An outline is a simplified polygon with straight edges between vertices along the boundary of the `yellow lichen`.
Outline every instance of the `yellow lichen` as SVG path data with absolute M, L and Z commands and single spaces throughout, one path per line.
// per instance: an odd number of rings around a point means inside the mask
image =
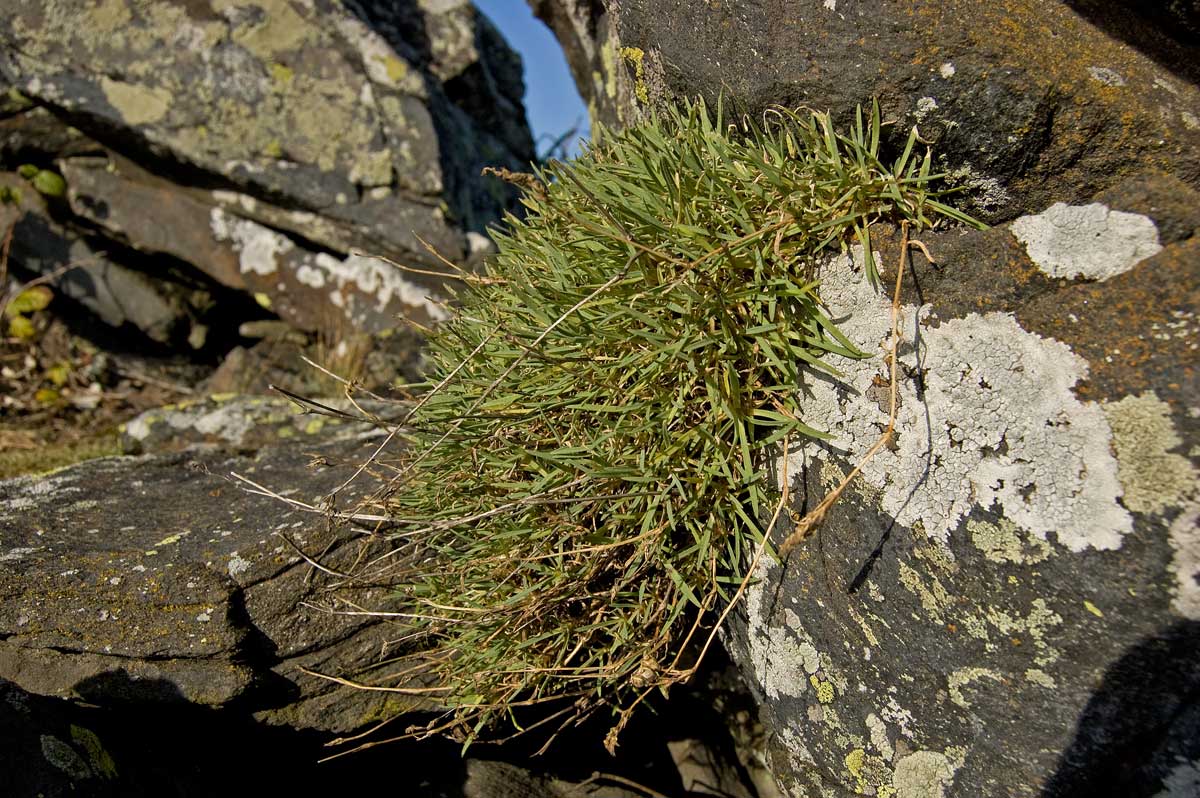
M 101 77 L 101 88 L 109 104 L 118 111 L 125 122 L 131 125 L 151 124 L 160 120 L 167 114 L 172 94 L 165 89 L 148 87 L 114 80 L 107 77 Z
M 277 62 L 273 62 L 270 67 L 272 78 L 277 87 L 285 90 L 291 83 L 295 74 L 293 70 L 285 65 Z
M 1105 404 L 1104 411 L 1112 431 L 1114 447 L 1118 463 L 1118 475 L 1124 494 L 1121 501 L 1132 511 L 1142 513 L 1158 512 L 1180 504 L 1198 488 L 1197 472 L 1186 457 L 1169 451 L 1183 443 L 1171 419 L 1170 407 L 1151 391 L 1137 396 L 1128 396 L 1118 401 Z
M 648 90 L 645 82 L 644 51 L 636 47 L 624 47 L 618 50 L 625 61 L 635 68 L 635 97 L 644 104 L 649 102 Z

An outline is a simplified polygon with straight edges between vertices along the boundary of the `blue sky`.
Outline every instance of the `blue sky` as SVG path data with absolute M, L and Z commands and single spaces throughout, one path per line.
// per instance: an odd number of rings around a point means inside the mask
M 580 135 L 586 138 L 590 129 L 587 110 L 579 95 L 559 44 L 548 27 L 534 17 L 525 0 L 474 0 L 476 5 L 499 29 L 511 46 L 520 53 L 524 64 L 526 92 L 525 104 L 538 153 L 542 154 L 551 143 L 576 124 L 580 125 Z M 578 145 L 573 143 L 569 152 L 573 156 L 578 154 Z

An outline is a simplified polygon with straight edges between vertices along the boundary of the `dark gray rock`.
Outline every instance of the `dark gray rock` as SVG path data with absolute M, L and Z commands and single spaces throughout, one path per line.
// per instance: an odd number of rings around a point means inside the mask
M 644 794 L 591 784 L 577 786 L 509 763 L 484 759 L 461 759 L 456 746 L 448 742 L 393 745 L 322 763 L 317 761 L 327 754 L 318 736 L 250 722 L 233 712 L 215 712 L 185 705 L 122 705 L 106 710 L 30 693 L 0 678 L 0 793 L 9 798 L 56 798 L 82 795 L 91 798 L 216 798 L 227 795 L 288 793 L 298 795 L 335 794 L 351 784 L 388 784 L 404 794 L 424 798 L 492 798 L 496 796 L 579 798 L 623 798 Z
M 1195 20 L 1186 4 L 882 2 L 534 2 L 564 44 L 581 88 L 602 123 L 625 125 L 656 103 L 698 94 L 754 116 L 773 104 L 830 109 L 839 120 L 876 96 L 893 127 L 889 147 L 917 124 L 953 183 L 970 187 L 966 208 L 1001 226 L 984 232 L 945 230 L 920 234 L 939 263 L 914 265 L 904 296 L 897 438 L 868 463 L 816 533 L 781 562 L 763 561 L 726 642 L 761 700 L 776 777 L 790 796 L 936 798 L 1194 795 L 1200 783 L 1196 652 L 1200 642 L 1200 383 L 1195 367 L 1200 338 L 1200 123 L 1194 47 L 1171 19 Z M 882 357 L 890 329 L 890 300 L 866 286 L 858 259 L 833 258 L 821 275 L 821 294 L 843 331 L 876 357 L 835 363 L 843 379 L 814 379 L 805 388 L 804 418 L 833 439 L 801 446 L 788 457 L 795 520 L 817 505 L 879 438 L 888 421 L 888 373 Z M 899 236 L 879 230 L 877 243 L 894 276 Z M 781 522 L 777 542 L 793 527 Z
M 86 238 L 59 223 L 31 182 L 11 173 L 0 173 L 0 191 L 5 191 L 10 201 L 0 205 L 0 229 L 12 232 L 10 258 L 32 276 L 48 278 L 48 283 L 59 294 L 73 300 L 114 328 L 130 324 L 151 340 L 161 344 L 182 344 L 191 336 L 212 299 L 202 291 L 197 291 L 166 273 L 155 279 L 123 262 L 119 254 L 100 250 L 94 238 Z
M 1200 426 L 1195 355 L 1200 335 L 1200 251 L 1195 234 L 1200 194 L 1165 177 L 1121 183 L 1089 206 L 1059 206 L 988 231 L 922 234 L 939 265 L 918 264 L 905 297 L 898 438 L 868 463 L 821 528 L 781 564 L 763 562 L 730 647 L 763 701 L 777 778 L 792 795 L 997 796 L 1182 796 L 1191 794 L 1200 743 L 1197 733 L 1200 635 Z M 832 441 L 797 448 L 788 460 L 796 517 L 816 505 L 878 438 L 887 419 L 886 368 L 879 358 L 837 364 L 844 381 L 814 381 L 803 411 Z M 890 300 L 871 291 L 849 263 L 836 258 L 823 274 L 822 295 L 850 338 L 863 342 L 886 341 Z M 880 249 L 886 264 L 899 259 L 894 238 Z
M 393 326 L 399 314 L 427 323 L 444 315 L 427 297 L 440 294 L 440 280 L 353 253 L 360 250 L 426 269 L 442 269 L 418 238 L 454 262 L 473 262 L 487 247 L 484 228 L 517 207 L 510 187 L 479 174 L 486 165 L 522 170 L 535 155 L 524 117 L 519 59 L 467 0 L 435 4 L 362 2 L 345 4 L 325 0 L 302 6 L 284 2 L 247 6 L 114 3 L 91 9 L 68 3 L 17 3 L 0 10 L 0 86 L 9 91 L 0 118 L 0 157 L 52 166 L 67 179 L 69 205 L 61 209 L 65 221 L 153 256 L 171 255 L 226 286 L 252 294 L 283 319 L 304 330 L 346 327 L 375 331 Z
M 1200 93 L 1195 84 L 1196 48 L 1162 34 L 1179 26 L 1151 25 L 1135 48 L 1109 33 L 1146 27 L 1135 9 L 1114 4 L 1075 3 L 1101 13 L 1103 26 L 1064 3 L 1027 0 L 982 5 L 961 0 L 903 4 L 825 0 L 702 3 L 650 0 L 531 0 L 532 7 L 559 34 L 584 97 L 593 103 L 595 118 L 606 124 L 627 124 L 647 103 L 700 94 L 713 101 L 722 93 L 727 106 L 754 117 L 771 105 L 812 106 L 846 121 L 854 106 L 879 98 L 885 119 L 895 122 L 891 145 L 900 145 L 912 124 L 935 143 L 940 165 L 961 185 L 972 188 L 968 206 L 990 223 L 1042 209 L 1057 201 L 1082 203 L 1096 192 L 1143 171 L 1171 173 L 1193 186 L 1200 183 Z
M 351 425 L 335 436 L 298 435 L 296 441 L 238 457 L 219 450 L 168 455 L 96 460 L 46 476 L 0 482 L 0 675 L 38 694 L 79 697 L 102 706 L 116 701 L 179 703 L 218 708 L 234 705 L 265 722 L 336 732 L 356 731 L 387 707 L 393 713 L 405 698 L 341 686 L 304 672 L 351 674 L 376 663 L 380 650 L 397 634 L 370 617 L 335 613 L 329 583 L 354 560 L 382 553 L 382 541 L 347 528 L 333 529 L 320 512 L 307 512 L 280 499 L 248 494 L 227 476 L 233 471 L 296 500 L 320 507 L 323 495 L 347 478 L 378 442 Z M 343 584 L 339 598 L 365 606 L 387 606 L 386 587 Z M 322 571 L 301 558 L 298 549 L 320 556 Z M 352 485 L 339 499 L 348 503 L 356 493 Z

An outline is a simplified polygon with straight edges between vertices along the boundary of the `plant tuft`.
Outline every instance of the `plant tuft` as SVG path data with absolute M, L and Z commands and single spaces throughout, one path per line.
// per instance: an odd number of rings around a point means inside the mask
M 864 279 L 879 283 L 868 234 L 880 219 L 927 228 L 936 216 L 970 223 L 931 191 L 930 155 L 915 157 L 916 131 L 891 166 L 879 160 L 881 124 L 877 105 L 839 134 L 825 113 L 773 110 L 760 124 L 732 123 L 697 100 L 619 133 L 598 132 L 598 141 L 574 164 L 553 163 L 523 199 L 529 213 L 495 234 L 499 250 L 480 275 L 465 275 L 454 318 L 430 336 L 426 390 L 406 419 L 407 447 L 386 501 L 398 550 L 391 575 L 422 644 L 407 658 L 449 713 L 434 730 L 457 730 L 465 741 L 498 734 L 505 720 L 521 729 L 521 707 L 551 703 L 542 717 L 564 725 L 608 707 L 623 719 L 649 693 L 689 678 L 710 612 L 738 594 L 778 496 L 769 488 L 765 470 L 785 439 L 824 436 L 801 418 L 797 400 L 816 371 L 837 377 L 826 356 L 866 357 L 821 309 L 817 268 L 824 257 L 857 241 L 867 253 Z

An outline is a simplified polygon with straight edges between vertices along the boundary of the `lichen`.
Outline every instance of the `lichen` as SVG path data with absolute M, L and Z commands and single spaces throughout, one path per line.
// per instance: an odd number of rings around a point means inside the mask
M 644 104 L 649 102 L 648 90 L 645 80 L 644 51 L 636 47 L 623 47 L 618 50 L 625 61 L 635 68 L 635 76 L 634 85 L 636 98 Z
M 1170 451 L 1182 445 L 1183 441 L 1177 432 L 1171 419 L 1170 407 L 1151 392 L 1104 404 L 1104 411 L 1113 435 L 1113 444 L 1117 457 L 1119 478 L 1124 492 L 1123 502 L 1132 512 L 1155 513 L 1180 504 L 1200 487 L 1200 477 L 1188 458 Z
M 948 676 L 948 691 L 952 702 L 961 708 L 969 709 L 971 704 L 963 693 L 963 688 L 978 679 L 985 678 L 998 682 L 1004 682 L 1003 676 L 997 670 L 981 667 L 959 668 Z
M 896 798 L 945 798 L 947 789 L 952 785 L 956 772 L 961 765 L 961 761 L 956 764 L 947 755 L 934 751 L 920 750 L 902 758 L 896 764 L 893 782 L 896 791 Z
M 103 778 L 110 779 L 117 777 L 118 773 L 115 762 L 103 745 L 98 736 L 90 730 L 72 723 L 70 727 L 71 736 L 74 742 L 85 750 L 93 770 Z
M 1122 494 L 1107 420 L 1097 404 L 1078 400 L 1071 388 L 1088 374 L 1088 364 L 1063 343 L 1024 330 L 1011 315 L 1003 313 L 972 314 L 934 326 L 930 309 L 905 306 L 902 364 L 924 375 L 923 393 L 908 380 L 901 381 L 896 450 L 882 450 L 862 470 L 864 482 L 882 491 L 881 508 L 906 526 L 922 526 L 929 537 L 943 543 L 976 508 L 998 508 L 1015 526 L 1045 541 L 1052 532 L 1071 551 L 1120 548 L 1121 538 L 1132 530 L 1132 517 L 1115 499 Z M 840 382 L 812 380 L 801 408 L 807 422 L 831 434 L 832 440 L 823 444 L 805 443 L 795 456 L 794 474 L 810 458 L 825 460 L 829 449 L 855 462 L 876 441 L 888 415 L 871 397 L 871 387 L 886 376 L 881 358 L 852 360 L 831 358 L 843 375 Z M 862 280 L 847 256 L 833 258 L 822 272 L 822 296 L 844 333 L 853 341 L 887 341 L 890 303 Z
M 120 115 L 123 120 L 130 125 L 148 125 L 162 120 L 166 115 L 170 107 L 171 93 L 166 89 L 133 84 L 102 77 L 99 85 L 107 101 Z
M 1103 281 L 1132 269 L 1137 264 L 1161 251 L 1157 228 L 1152 220 L 1143 215 L 1111 210 L 1100 202 L 1078 207 L 1057 202 L 1041 214 L 1022 216 L 1012 223 L 1011 232 L 1025 245 L 1030 258 L 1043 272 L 1053 277 L 1072 278 L 1081 277 Z
M 230 243 L 239 256 L 239 267 L 242 273 L 250 273 L 265 276 L 279 271 L 279 258 L 292 250 L 294 246 L 289 238 L 256 223 L 229 213 L 215 206 L 210 213 L 210 228 L 216 240 Z
M 1031 564 L 1043 561 L 1049 557 L 1052 551 L 1050 544 L 1044 540 L 1031 536 L 1023 537 L 1019 528 L 1010 519 L 1002 518 L 993 523 L 971 518 L 967 520 L 966 526 L 974 545 L 990 560 L 998 563 Z
M 1162 781 L 1162 790 L 1156 793 L 1152 798 L 1193 798 L 1200 793 L 1200 759 L 1188 761 L 1180 759 Z
M 1169 569 L 1174 578 L 1172 589 L 1172 609 L 1180 615 L 1193 620 L 1200 620 L 1200 503 L 1192 503 L 1184 508 L 1169 526 L 1167 538 L 1173 553 Z
M 45 760 L 65 773 L 70 778 L 75 781 L 79 781 L 92 778 L 94 774 L 88 765 L 70 745 L 51 735 L 41 735 L 40 740 L 42 754 Z

